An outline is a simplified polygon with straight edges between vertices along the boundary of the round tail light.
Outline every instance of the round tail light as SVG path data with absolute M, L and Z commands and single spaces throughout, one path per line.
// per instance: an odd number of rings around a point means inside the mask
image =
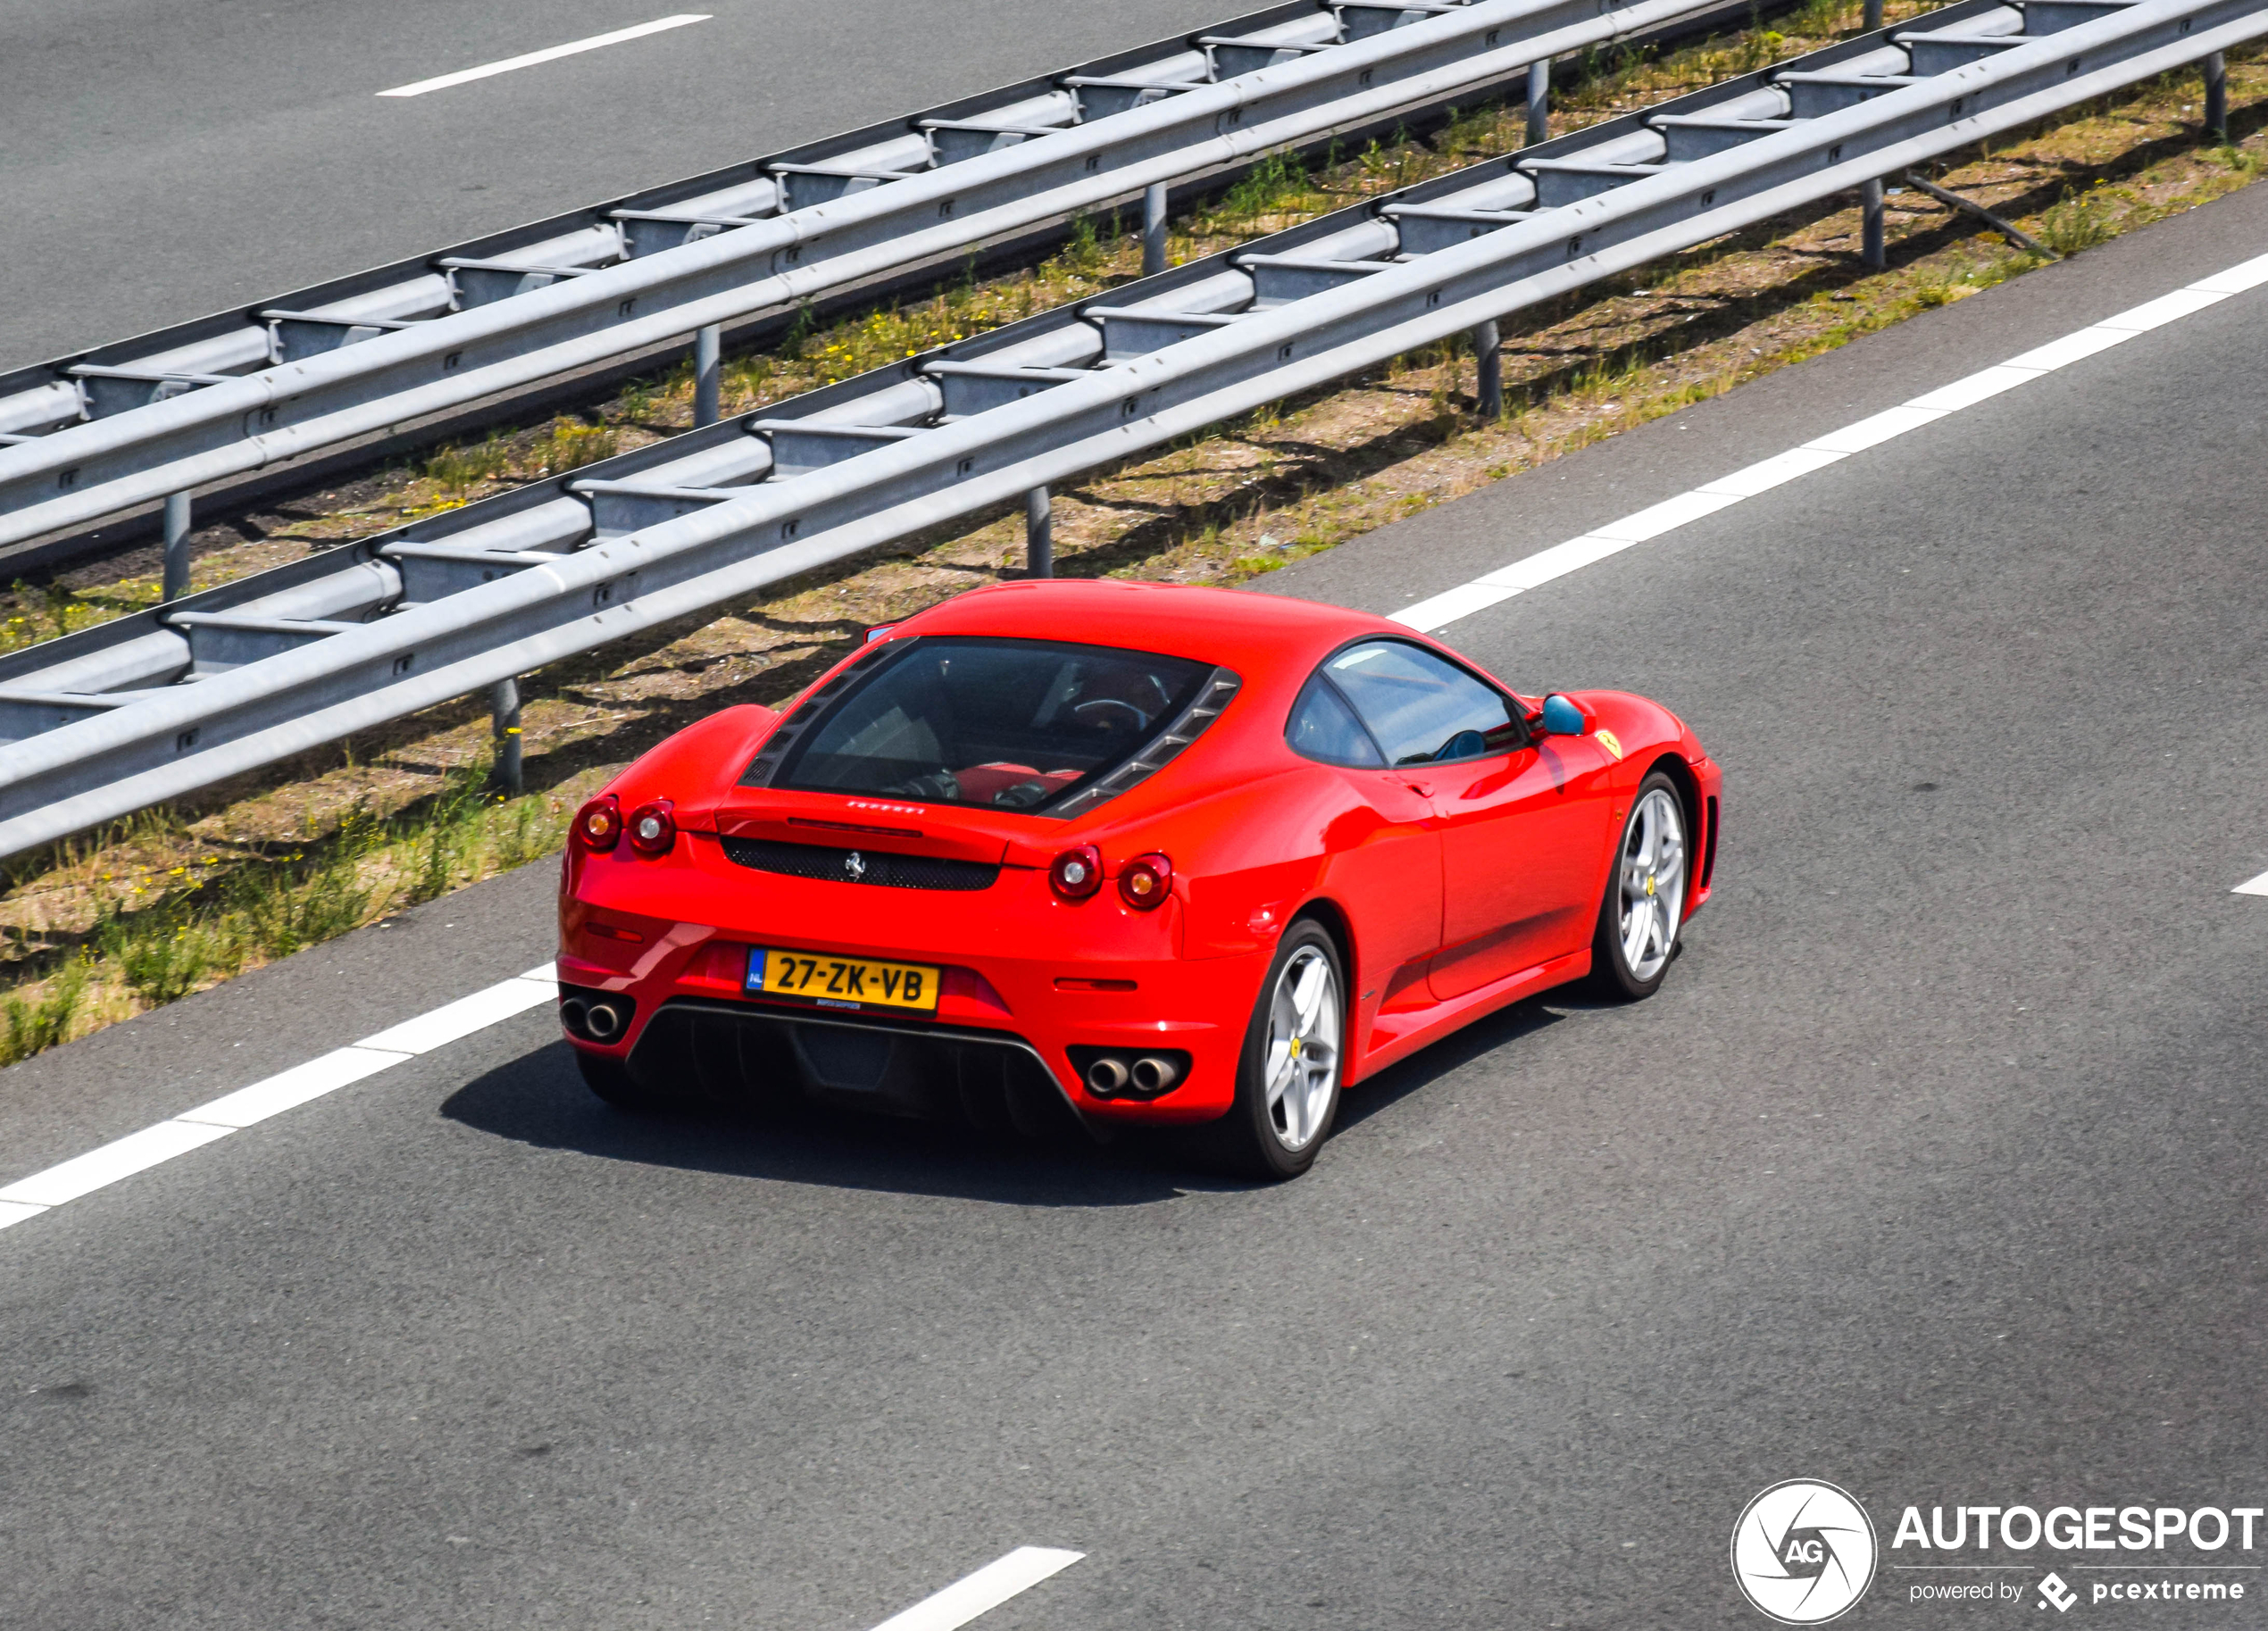
M 1069 900 L 1080 900 L 1091 896 L 1099 889 L 1103 878 L 1102 858 L 1096 846 L 1089 845 L 1066 850 L 1056 856 L 1049 867 L 1049 881 L 1057 895 Z
M 1119 877 L 1119 887 L 1121 896 L 1128 904 L 1140 910 L 1155 910 L 1170 894 L 1172 873 L 1172 862 L 1163 853 L 1150 853 L 1135 858 L 1123 865 Z
M 577 812 L 572 830 L 576 841 L 588 850 L 601 853 L 613 852 L 623 833 L 623 822 L 617 795 L 606 793 L 590 801 Z
M 673 846 L 677 832 L 671 801 L 664 799 L 651 802 L 638 807 L 627 818 L 626 829 L 631 845 L 643 854 L 656 856 L 667 853 Z

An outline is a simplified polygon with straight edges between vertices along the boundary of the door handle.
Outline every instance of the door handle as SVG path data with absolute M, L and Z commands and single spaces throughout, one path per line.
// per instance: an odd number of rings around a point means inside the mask
M 1401 778 L 1405 786 L 1422 796 L 1430 796 L 1431 793 L 1431 784 L 1406 778 Z

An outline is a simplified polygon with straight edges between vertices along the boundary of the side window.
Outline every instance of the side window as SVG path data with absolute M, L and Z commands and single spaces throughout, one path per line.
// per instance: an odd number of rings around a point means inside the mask
M 1347 703 L 1330 682 L 1319 675 L 1309 680 L 1295 708 L 1287 732 L 1287 742 L 1295 751 L 1309 758 L 1344 765 L 1383 767 L 1384 760 Z
M 1345 695 L 1392 765 L 1413 765 L 1474 758 L 1508 752 L 1525 744 L 1527 735 L 1508 698 L 1455 666 L 1417 647 L 1388 639 L 1357 645 L 1328 662 L 1323 671 Z

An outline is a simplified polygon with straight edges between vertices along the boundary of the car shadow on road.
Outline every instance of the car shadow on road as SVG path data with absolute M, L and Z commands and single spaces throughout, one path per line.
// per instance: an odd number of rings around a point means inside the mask
M 1346 1091 L 1334 1128 L 1341 1134 L 1390 1111 L 1417 1092 L 1498 1049 L 1513 1045 L 1562 1021 L 1567 1011 L 1601 1005 L 1578 988 L 1565 987 L 1536 995 L 1484 1017 Z
M 777 1113 L 637 1116 L 614 1110 L 596 1099 L 581 1083 L 568 1044 L 557 1041 L 472 1080 L 443 1103 L 442 1114 L 468 1127 L 538 1147 L 574 1151 L 595 1157 L 783 1182 L 967 1199 L 1018 1206 L 1093 1208 L 1153 1204 L 1190 1193 L 1243 1189 L 1249 1186 L 1204 1172 L 1160 1140 L 1126 1137 L 1098 1146 L 1072 1131 L 1061 1140 L 1038 1141 L 984 1135 L 965 1128 L 799 1107 Z
M 981 1133 L 965 1127 L 803 1107 L 764 1114 L 705 1113 L 637 1116 L 609 1108 L 583 1086 L 567 1044 L 559 1040 L 474 1079 L 444 1102 L 442 1114 L 472 1128 L 538 1147 L 574 1151 L 600 1158 L 793 1183 L 976 1200 L 1020 1206 L 1095 1208 L 1154 1204 L 1196 1193 L 1230 1193 L 1273 1187 L 1206 1170 L 1182 1137 L 1138 1129 L 1098 1145 L 1072 1132 L 1045 1142 Z M 1564 1019 L 1564 1011 L 1601 1005 L 1576 986 L 1535 996 L 1480 1019 L 1348 1090 L 1342 1099 L 1336 1128 L 1341 1133 L 1388 1112 L 1411 1095 L 1496 1050 L 1520 1043 Z

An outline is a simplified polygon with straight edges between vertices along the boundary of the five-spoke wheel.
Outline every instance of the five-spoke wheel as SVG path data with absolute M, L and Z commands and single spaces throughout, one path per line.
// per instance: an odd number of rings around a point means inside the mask
M 1279 973 L 1271 1003 L 1265 1063 L 1265 1093 L 1272 1132 L 1286 1151 L 1304 1151 L 1320 1136 L 1333 1106 L 1338 1080 L 1341 1009 L 1336 969 L 1323 947 L 1303 945 Z
M 1656 772 L 1647 778 L 1630 811 L 1603 902 L 1594 944 L 1594 971 L 1609 990 L 1630 997 L 1648 996 L 1660 985 L 1676 949 L 1687 891 L 1687 827 L 1684 808 L 1675 786 L 1665 774 Z
M 1215 1129 L 1227 1162 L 1255 1176 L 1279 1179 L 1297 1177 L 1310 1166 L 1330 1128 L 1338 1105 L 1345 1015 L 1345 986 L 1338 948 L 1326 930 L 1313 920 L 1302 919 L 1285 933 L 1263 986 L 1247 1034 L 1233 1107 Z

